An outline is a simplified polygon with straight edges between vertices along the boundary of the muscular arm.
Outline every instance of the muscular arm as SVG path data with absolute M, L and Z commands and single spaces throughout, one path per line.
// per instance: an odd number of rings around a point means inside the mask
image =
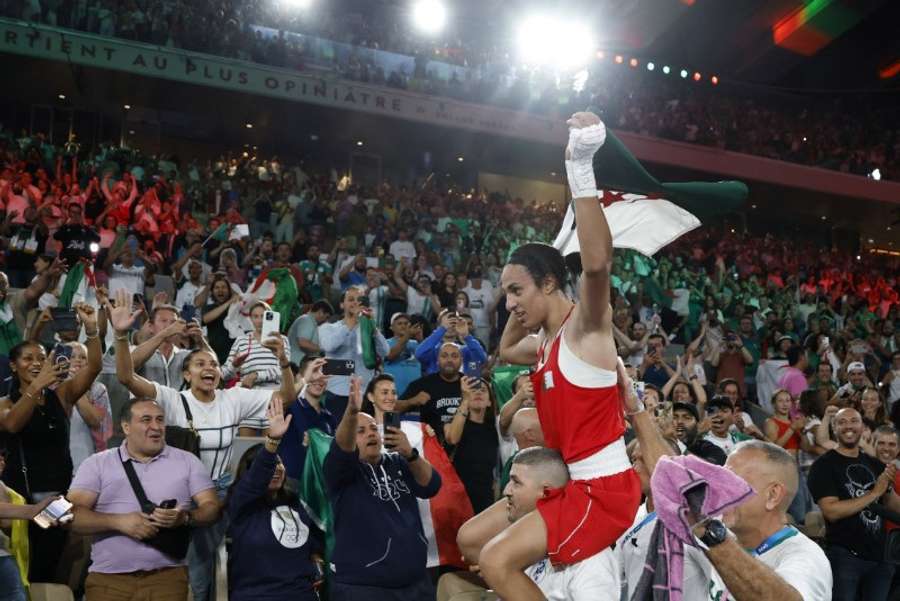
M 597 198 L 576 198 L 574 202 L 578 237 L 581 252 L 582 272 L 579 295 L 580 303 L 577 312 L 578 322 L 583 333 L 609 328 L 610 274 L 613 252 L 611 233 L 602 207 Z
M 527 331 L 516 318 L 510 317 L 505 327 L 500 340 L 499 351 L 500 358 L 505 362 L 518 365 L 533 365 L 536 361 L 539 348 L 538 337 L 529 335 Z
M 745 551 L 731 536 L 723 542 L 705 552 L 735 601 L 755 601 L 761 599 L 776 599 L 780 601 L 803 601 L 802 595 L 772 569 Z

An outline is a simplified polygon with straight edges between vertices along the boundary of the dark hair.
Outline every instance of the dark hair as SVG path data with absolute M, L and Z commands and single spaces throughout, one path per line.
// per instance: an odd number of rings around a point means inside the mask
M 803 356 L 804 350 L 800 345 L 794 345 L 787 349 L 786 353 L 786 357 L 789 365 L 793 366 L 797 365 Z
M 248 448 L 241 457 L 238 463 L 235 473 L 233 482 L 229 488 L 226 497 L 225 505 L 227 506 L 231 496 L 241 480 L 249 469 L 253 462 L 259 454 L 264 445 L 261 443 Z M 285 490 L 286 477 L 276 494 L 274 499 L 269 501 L 265 493 L 259 498 L 268 505 L 274 507 L 285 505 L 292 507 L 296 506 L 295 496 Z
M 159 311 L 165 310 L 172 311 L 177 317 L 179 314 L 179 309 L 175 305 L 169 304 L 161 304 L 152 308 L 149 316 L 151 323 L 154 322 L 156 316 Z
M 328 301 L 324 300 L 317 301 L 311 306 L 310 311 L 312 313 L 319 311 L 323 311 L 329 316 L 334 314 L 334 308 Z
M 539 243 L 527 243 L 517 248 L 509 257 L 508 264 L 521 265 L 531 276 L 539 288 L 548 277 L 553 279 L 557 289 L 563 291 L 568 280 L 566 263 L 559 250 L 547 244 Z
M 376 376 L 369 382 L 363 395 L 363 400 L 361 408 L 361 412 L 366 413 L 374 417 L 374 403 L 368 399 L 368 395 L 373 394 L 378 383 L 384 381 L 395 382 L 395 378 L 391 374 L 383 373 Z
M 9 363 L 11 364 L 17 361 L 28 347 L 37 347 L 43 350 L 44 348 L 41 344 L 35 341 L 26 340 L 17 344 L 10 349 L 9 354 Z M 10 387 L 8 391 L 8 395 L 11 400 L 17 400 L 20 395 L 20 380 L 17 371 L 11 370 L 10 381 Z
M 814 389 L 808 389 L 801 392 L 799 399 L 799 408 L 802 413 L 808 417 L 815 416 L 821 419 L 824 414 L 823 408 L 820 404 L 818 398 L 818 391 Z
M 133 416 L 133 408 L 135 404 L 146 402 L 152 402 L 158 404 L 164 412 L 164 408 L 156 399 L 149 397 L 134 397 L 127 400 L 120 410 L 119 417 L 119 422 L 122 423 L 131 421 Z

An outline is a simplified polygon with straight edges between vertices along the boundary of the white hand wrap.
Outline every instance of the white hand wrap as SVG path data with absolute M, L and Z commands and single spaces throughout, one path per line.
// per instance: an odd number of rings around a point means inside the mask
M 596 198 L 598 194 L 593 167 L 593 156 L 606 140 L 606 130 L 603 122 L 583 128 L 570 128 L 567 149 L 566 171 L 572 198 Z

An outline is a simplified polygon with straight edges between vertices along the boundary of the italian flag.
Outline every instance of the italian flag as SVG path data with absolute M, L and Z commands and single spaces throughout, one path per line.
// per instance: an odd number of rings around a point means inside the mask
M 96 295 L 96 279 L 91 265 L 85 260 L 79 260 L 63 277 L 62 288 L 57 306 L 60 308 L 69 309 L 76 303 L 85 303 L 94 307 L 98 306 Z
M 450 460 L 437 438 L 426 433 L 424 424 L 414 421 L 402 421 L 401 426 L 411 444 L 432 466 L 441 475 L 442 483 L 439 493 L 430 499 L 417 499 L 420 517 L 428 546 L 427 557 L 427 567 L 446 566 L 466 567 L 456 542 L 457 532 L 464 522 L 472 517 L 474 512 L 463 485 Z M 309 444 L 299 491 L 300 499 L 313 522 L 326 534 L 326 560 L 332 556 L 334 541 L 334 519 L 325 484 L 324 473 L 324 461 L 333 439 L 318 429 L 310 429 L 309 434 Z
M 700 218 L 723 214 L 738 209 L 748 194 L 747 185 L 737 181 L 661 183 L 648 173 L 617 137 L 608 128 L 605 141 L 594 157 L 594 170 L 599 192 L 598 202 L 602 204 L 611 231 L 614 247 L 633 249 L 649 257 L 679 237 L 701 225 Z M 580 251 L 577 235 L 574 208 L 570 203 L 561 229 L 553 245 L 565 256 Z

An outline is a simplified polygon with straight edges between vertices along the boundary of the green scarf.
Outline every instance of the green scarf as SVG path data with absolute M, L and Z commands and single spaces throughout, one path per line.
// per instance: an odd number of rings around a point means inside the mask
M 7 356 L 12 348 L 23 341 L 22 335 L 8 302 L 4 301 L 0 306 L 0 317 L 4 313 L 9 313 L 9 320 L 4 322 L 0 322 L 0 355 Z
M 371 319 L 363 315 L 359 316 L 359 338 L 364 365 L 369 370 L 377 368 L 377 358 L 374 346 L 375 325 Z

